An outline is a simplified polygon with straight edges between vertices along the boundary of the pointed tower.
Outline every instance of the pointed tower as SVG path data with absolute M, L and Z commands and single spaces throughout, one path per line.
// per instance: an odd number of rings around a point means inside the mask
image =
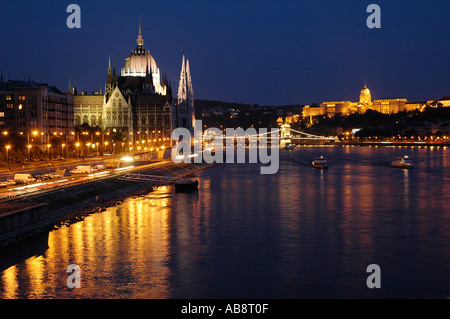
M 142 46 L 144 45 L 144 41 L 142 37 L 141 28 L 141 22 L 139 17 L 139 32 L 137 40 L 137 45 L 141 47 Z
M 189 60 L 185 56 L 183 52 L 182 65 L 180 75 L 179 85 L 178 90 L 178 103 L 176 109 L 176 114 L 175 127 L 184 127 L 189 129 L 192 135 L 194 133 L 195 115 L 194 102 L 194 98 L 191 75 L 190 72 Z
M 71 80 L 69 79 L 68 89 L 67 93 L 72 93 Z
M 186 77 L 187 95 L 187 99 L 190 106 L 194 107 L 194 94 L 193 90 L 192 81 L 189 64 L 189 60 L 187 58 L 186 63 Z
M 110 93 L 112 93 L 113 89 L 113 84 L 114 82 L 111 69 L 111 60 L 109 56 L 108 68 L 107 83 L 106 81 L 105 88 L 105 94 Z
M 107 83 L 110 84 L 112 83 L 112 77 L 111 64 L 111 60 L 109 56 L 108 70 Z
M 187 96 L 186 89 L 186 75 L 185 60 L 185 56 L 183 52 L 182 63 L 182 68 L 181 68 L 179 84 L 178 91 L 178 104 L 181 105 L 186 99 L 186 94 Z

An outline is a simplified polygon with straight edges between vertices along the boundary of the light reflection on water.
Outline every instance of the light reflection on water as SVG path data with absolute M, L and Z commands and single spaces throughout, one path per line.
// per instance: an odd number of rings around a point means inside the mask
M 450 184 L 449 151 L 441 148 L 309 147 L 280 153 L 280 171 L 274 175 L 259 175 L 259 165 L 249 164 L 221 165 L 199 172 L 200 190 L 190 194 L 175 194 L 172 188 L 161 188 L 145 196 L 129 199 L 103 212 L 91 215 L 81 221 L 48 233 L 48 247 L 33 250 L 41 252 L 0 272 L 0 297 L 5 298 L 298 298 L 447 297 L 450 293 L 450 217 L 448 188 Z M 366 287 L 366 267 L 372 263 L 380 264 L 382 272 L 382 289 L 372 291 Z M 416 161 L 416 170 L 402 170 L 389 167 L 390 161 L 406 152 Z M 68 289 L 66 267 L 77 263 L 81 269 L 81 289 Z M 327 170 L 311 169 L 311 159 L 318 155 L 326 155 L 331 167 Z

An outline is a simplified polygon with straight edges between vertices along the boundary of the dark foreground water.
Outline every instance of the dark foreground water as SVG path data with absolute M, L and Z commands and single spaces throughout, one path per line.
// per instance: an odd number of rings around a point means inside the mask
M 280 169 L 276 175 L 260 175 L 260 164 L 224 164 L 199 172 L 200 188 L 198 192 L 187 194 L 175 194 L 173 188 L 162 188 L 143 197 L 133 198 L 69 226 L 65 226 L 17 247 L 14 253 L 1 255 L 0 298 L 445 298 L 450 296 L 450 149 L 433 147 L 305 147 L 289 151 L 280 151 Z M 381 269 L 381 288 L 368 289 L 366 267 L 376 263 Z M 390 160 L 405 154 L 410 155 L 417 166 L 412 170 L 402 170 L 389 167 Z M 67 268 L 71 263 L 80 266 L 80 288 L 67 288 Z M 329 158 L 330 168 L 324 171 L 311 168 L 311 161 L 317 154 Z

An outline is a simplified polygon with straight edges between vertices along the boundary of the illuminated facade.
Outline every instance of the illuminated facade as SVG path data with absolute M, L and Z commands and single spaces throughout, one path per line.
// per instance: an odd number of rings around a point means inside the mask
M 137 42 L 137 46 L 129 55 L 125 60 L 125 64 L 121 71 L 121 77 L 148 77 L 150 78 L 146 86 L 147 89 L 151 89 L 154 93 L 162 95 L 166 95 L 167 91 L 167 84 L 165 80 L 164 83 L 161 83 L 161 78 L 160 69 L 158 68 L 155 60 L 152 56 L 149 51 L 144 48 L 144 41 L 142 37 L 141 30 L 141 26 L 139 22 L 139 32 Z
M 377 99 L 373 100 L 369 88 L 365 85 L 362 91 L 361 89 L 359 102 L 343 101 L 327 101 L 323 102 L 318 106 L 311 107 L 306 105 L 303 110 L 303 117 L 326 116 L 332 117 L 337 114 L 340 114 L 346 116 L 354 113 L 363 114 L 370 109 L 385 114 L 391 114 L 403 111 L 408 111 L 421 108 L 427 103 L 408 103 L 406 98 Z
M 441 98 L 438 102 L 438 106 L 446 107 L 450 107 L 450 96 L 445 96 Z
M 161 76 L 160 70 L 150 52 L 144 48 L 144 42 L 141 31 L 141 26 L 139 22 L 139 32 L 137 40 L 137 46 L 126 59 L 120 75 L 116 75 L 116 67 L 111 68 L 111 60 L 109 60 L 107 78 L 104 94 L 96 93 L 89 95 L 84 93 L 74 96 L 74 107 L 75 113 L 74 117 L 75 125 L 86 123 L 92 126 L 99 126 L 105 132 L 119 132 L 129 140 L 134 141 L 138 135 L 155 138 L 160 137 L 170 137 L 172 126 L 173 99 L 170 85 L 165 76 Z
M 72 133 L 74 129 L 74 113 L 73 94 L 62 92 L 54 86 L 49 85 L 32 81 L 10 81 L 6 82 L 0 81 L 0 129 L 3 135 L 21 135 L 28 138 L 27 139 L 30 144 L 33 139 L 34 145 L 41 145 L 49 143 L 52 137 L 64 138 L 67 142 L 73 138 Z
M 195 117 L 194 100 L 194 96 L 191 75 L 190 70 L 189 61 L 183 54 L 182 62 L 182 66 L 180 74 L 179 84 L 178 91 L 178 102 L 176 106 L 176 111 L 175 122 L 174 126 L 188 128 L 192 135 L 194 132 Z

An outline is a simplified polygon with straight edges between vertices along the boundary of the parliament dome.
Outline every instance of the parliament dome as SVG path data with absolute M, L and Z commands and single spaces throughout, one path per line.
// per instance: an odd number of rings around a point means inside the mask
M 137 40 L 137 46 L 129 55 L 125 60 L 125 64 L 120 75 L 125 76 L 145 76 L 147 72 L 151 74 L 158 73 L 158 68 L 155 60 L 152 56 L 149 51 L 145 49 L 143 45 L 144 43 L 141 32 L 141 27 L 139 22 L 139 34 Z

